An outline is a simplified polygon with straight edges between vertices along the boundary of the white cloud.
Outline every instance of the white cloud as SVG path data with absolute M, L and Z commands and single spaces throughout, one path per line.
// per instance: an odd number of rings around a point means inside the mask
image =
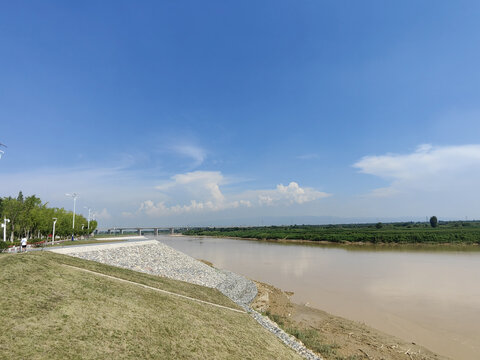
M 363 173 L 377 176 L 390 181 L 390 186 L 376 189 L 370 195 L 380 197 L 393 196 L 403 193 L 410 193 L 414 191 L 437 192 L 447 191 L 456 192 L 470 188 L 480 180 L 480 145 L 443 146 L 433 146 L 429 144 L 419 145 L 415 151 L 409 154 L 389 154 L 377 156 L 366 156 L 353 165 Z
M 258 197 L 258 201 L 259 205 L 272 205 L 274 201 L 273 198 L 267 195 L 263 194 L 259 194 Z
M 133 169 L 124 166 L 112 167 L 95 166 L 91 167 L 33 169 L 24 172 L 2 174 L 2 186 L 0 196 L 16 196 L 19 190 L 28 195 L 35 194 L 44 201 L 48 201 L 49 206 L 63 207 L 68 210 L 73 208 L 73 201 L 64 194 L 74 192 L 80 195 L 77 201 L 77 210 L 86 206 L 97 210 L 96 216 L 101 228 L 119 225 L 131 225 L 146 224 L 154 218 L 165 216 L 171 221 L 195 221 L 200 218 L 213 220 L 222 216 L 260 216 L 264 214 L 284 214 L 294 210 L 291 206 L 302 206 L 302 210 L 306 209 L 305 204 L 329 195 L 310 188 L 301 186 L 296 182 L 276 185 L 269 189 L 247 190 L 235 190 L 244 179 L 226 177 L 219 171 L 193 171 L 174 175 L 167 181 L 155 186 L 144 176 L 146 171 Z
M 236 194 L 225 195 L 220 188 L 227 183 L 224 176 L 218 171 L 196 171 L 183 174 L 178 174 L 172 177 L 170 182 L 163 183 L 157 187 L 169 200 L 156 202 L 149 200 L 144 201 L 137 212 L 153 216 L 158 216 L 217 211 L 229 209 L 269 206 L 287 206 L 293 204 L 301 204 L 325 197 L 330 195 L 310 188 L 302 188 L 295 182 L 291 182 L 287 185 L 280 184 L 274 189 L 248 191 Z
M 325 197 L 326 194 L 310 189 L 304 189 L 300 187 L 296 182 L 290 182 L 289 186 L 285 186 L 281 184 L 277 185 L 277 191 L 282 197 L 286 197 L 291 203 L 297 203 L 301 204 L 305 202 L 309 202 L 321 197 Z
M 110 213 L 108 212 L 106 208 L 104 208 L 99 212 L 95 212 L 93 213 L 93 217 L 98 220 L 110 220 L 112 217 Z
M 201 165 L 205 160 L 207 156 L 207 152 L 202 148 L 198 146 L 191 144 L 184 144 L 180 145 L 176 145 L 169 148 L 174 152 L 182 156 L 187 157 L 193 159 L 195 167 Z
M 178 174 L 171 177 L 171 180 L 155 187 L 156 189 L 180 201 L 190 200 L 194 199 L 198 201 L 210 201 L 216 203 L 221 203 L 225 200 L 224 196 L 220 190 L 220 185 L 227 183 L 224 177 L 219 171 L 195 171 L 182 174 Z
M 387 178 L 391 178 L 399 180 L 406 180 L 463 170 L 472 166 L 476 166 L 480 165 L 480 145 L 469 145 L 457 146 L 435 147 L 429 144 L 419 145 L 416 151 L 410 154 L 402 155 L 389 154 L 380 156 L 368 156 L 364 157 L 353 166 L 360 169 L 361 172 Z
M 262 206 L 289 205 L 294 204 L 301 204 L 330 196 L 331 195 L 324 192 L 321 192 L 311 188 L 302 188 L 295 182 L 290 182 L 288 185 L 278 184 L 276 188 L 272 190 L 258 190 L 245 193 L 244 196 L 255 196 L 257 201 L 257 205 Z
M 151 216 L 173 215 L 185 213 L 206 211 L 214 211 L 239 206 L 239 204 L 231 203 L 227 202 L 223 194 L 220 189 L 220 185 L 225 184 L 225 178 L 219 171 L 196 171 L 172 176 L 171 180 L 155 187 L 161 191 L 164 196 L 168 200 L 160 201 L 155 203 L 151 200 L 144 201 L 140 206 L 139 211 Z M 167 206 L 167 202 L 171 204 Z

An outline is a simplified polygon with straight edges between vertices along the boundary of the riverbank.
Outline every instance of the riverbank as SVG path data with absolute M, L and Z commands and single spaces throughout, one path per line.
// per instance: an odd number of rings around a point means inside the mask
M 415 243 L 374 242 L 357 241 L 359 242 L 342 241 L 338 242 L 328 241 L 320 241 L 293 239 L 276 239 L 228 236 L 214 235 L 194 235 L 178 234 L 177 236 L 181 236 L 199 238 L 213 238 L 224 239 L 241 240 L 289 245 L 297 245 L 333 247 L 343 247 L 347 249 L 359 249 L 371 247 L 380 250 L 399 249 L 403 249 L 407 250 L 411 249 L 416 250 L 420 250 L 424 249 L 428 251 L 435 250 L 451 250 L 480 251 L 480 243 L 461 243 L 453 242 L 437 243 L 433 242 Z
M 90 260 L 100 263 L 165 277 L 216 289 L 233 301 L 247 312 L 264 328 L 273 334 L 285 344 L 307 359 L 318 360 L 318 357 L 292 336 L 287 334 L 273 322 L 250 308 L 250 304 L 257 294 L 257 288 L 253 282 L 233 272 L 212 267 L 206 264 L 155 240 L 147 240 L 79 247 L 74 247 L 49 250 L 58 253 L 65 254 L 86 260 Z
M 222 238 L 184 236 L 175 238 L 161 237 L 161 241 L 191 256 L 209 260 L 215 265 L 295 293 L 291 298 L 293 302 L 324 310 L 329 313 L 359 322 L 406 341 L 421 344 L 435 353 L 455 359 L 468 360 L 478 359 L 480 352 L 480 335 L 478 325 L 480 319 L 479 304 L 480 287 L 477 280 L 480 275 L 480 252 L 441 246 L 439 251 L 432 248 L 425 249 L 400 247 L 323 245 L 310 246 L 261 241 L 244 241 Z
M 295 335 L 311 349 L 322 354 L 325 360 L 350 359 L 380 359 L 403 360 L 407 359 L 426 360 L 447 360 L 448 358 L 435 354 L 429 350 L 417 344 L 410 343 L 372 328 L 364 324 L 333 315 L 321 310 L 305 305 L 295 304 L 290 299 L 293 293 L 285 292 L 268 284 L 257 282 L 258 294 L 251 306 L 258 311 L 267 315 L 275 321 L 288 332 Z
M 204 286 L 215 287 L 244 308 L 255 298 L 251 306 L 278 323 L 286 332 L 296 336 L 310 348 L 327 359 L 342 359 L 385 358 L 397 360 L 404 359 L 420 359 L 429 360 L 445 358 L 434 354 L 422 347 L 399 339 L 376 330 L 363 324 L 332 315 L 305 305 L 296 304 L 290 301 L 289 296 L 294 295 L 285 293 L 269 285 L 257 283 L 258 290 L 248 286 L 249 282 L 242 277 L 230 277 L 233 273 L 213 268 L 211 263 L 207 265 L 155 241 L 144 241 L 119 244 L 106 244 L 77 248 L 56 249 L 53 251 L 66 253 L 81 258 L 149 273 L 174 278 Z M 264 321 L 264 317 L 258 315 L 256 319 L 271 332 L 276 333 L 276 329 Z M 281 340 L 287 343 L 291 341 L 287 336 Z

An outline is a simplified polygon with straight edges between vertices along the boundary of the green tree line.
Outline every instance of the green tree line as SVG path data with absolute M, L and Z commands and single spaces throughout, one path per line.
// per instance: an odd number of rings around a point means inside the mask
M 364 242 L 369 243 L 457 243 L 480 244 L 480 222 L 476 221 L 464 222 L 460 221 L 440 222 L 433 216 L 429 223 L 394 223 L 328 225 L 303 225 L 285 226 L 251 227 L 209 228 L 197 228 L 181 232 L 185 235 L 191 235 L 247 238 L 271 240 L 291 240 L 322 241 L 336 243 L 343 243 L 347 242 L 356 243 Z
M 89 226 L 86 218 L 79 214 L 75 214 L 75 228 L 72 230 L 73 216 L 73 212 L 60 208 L 47 207 L 48 203 L 42 203 L 41 199 L 34 195 L 25 197 L 20 190 L 18 197 L 6 197 L 0 198 L 0 220 L 3 224 L 4 218 L 11 220 L 7 224 L 7 240 L 13 242 L 22 237 L 27 237 L 31 242 L 40 241 L 52 234 L 53 226 L 53 218 L 57 218 L 55 229 L 55 235 L 61 237 L 67 237 L 72 235 L 72 232 L 75 236 L 91 234 L 97 227 L 97 221 L 90 221 Z M 3 243 L 3 227 L 0 234 L 1 240 Z

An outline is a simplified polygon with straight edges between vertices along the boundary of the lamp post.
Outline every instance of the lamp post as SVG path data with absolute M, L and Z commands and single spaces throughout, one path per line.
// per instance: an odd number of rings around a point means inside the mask
M 72 242 L 74 238 L 74 232 L 75 218 L 76 200 L 78 198 L 78 194 L 76 193 L 71 193 L 73 194 L 66 193 L 65 195 L 73 198 L 74 202 L 73 213 L 72 233 Z
M 83 207 L 86 209 L 88 209 L 88 213 L 87 224 L 87 228 L 89 231 L 89 226 L 91 215 L 91 208 L 89 208 L 85 206 Z
M 51 218 L 55 221 L 53 221 L 53 226 L 52 241 L 52 245 L 54 245 L 55 235 L 55 227 L 57 220 L 57 218 Z
M 6 235 L 7 223 L 10 222 L 10 219 L 7 219 L 5 216 L 4 221 L 1 225 L 3 228 L 3 232 L 4 234 L 3 233 L 4 240 L 2 241 L 6 242 Z

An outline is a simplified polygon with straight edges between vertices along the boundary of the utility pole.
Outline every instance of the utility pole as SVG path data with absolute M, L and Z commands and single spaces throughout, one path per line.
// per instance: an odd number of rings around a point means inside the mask
M 4 240 L 2 241 L 6 242 L 6 235 L 7 223 L 10 222 L 10 219 L 7 219 L 5 216 L 4 221 L 1 225 L 3 228 L 3 232 L 4 234 L 3 233 Z

